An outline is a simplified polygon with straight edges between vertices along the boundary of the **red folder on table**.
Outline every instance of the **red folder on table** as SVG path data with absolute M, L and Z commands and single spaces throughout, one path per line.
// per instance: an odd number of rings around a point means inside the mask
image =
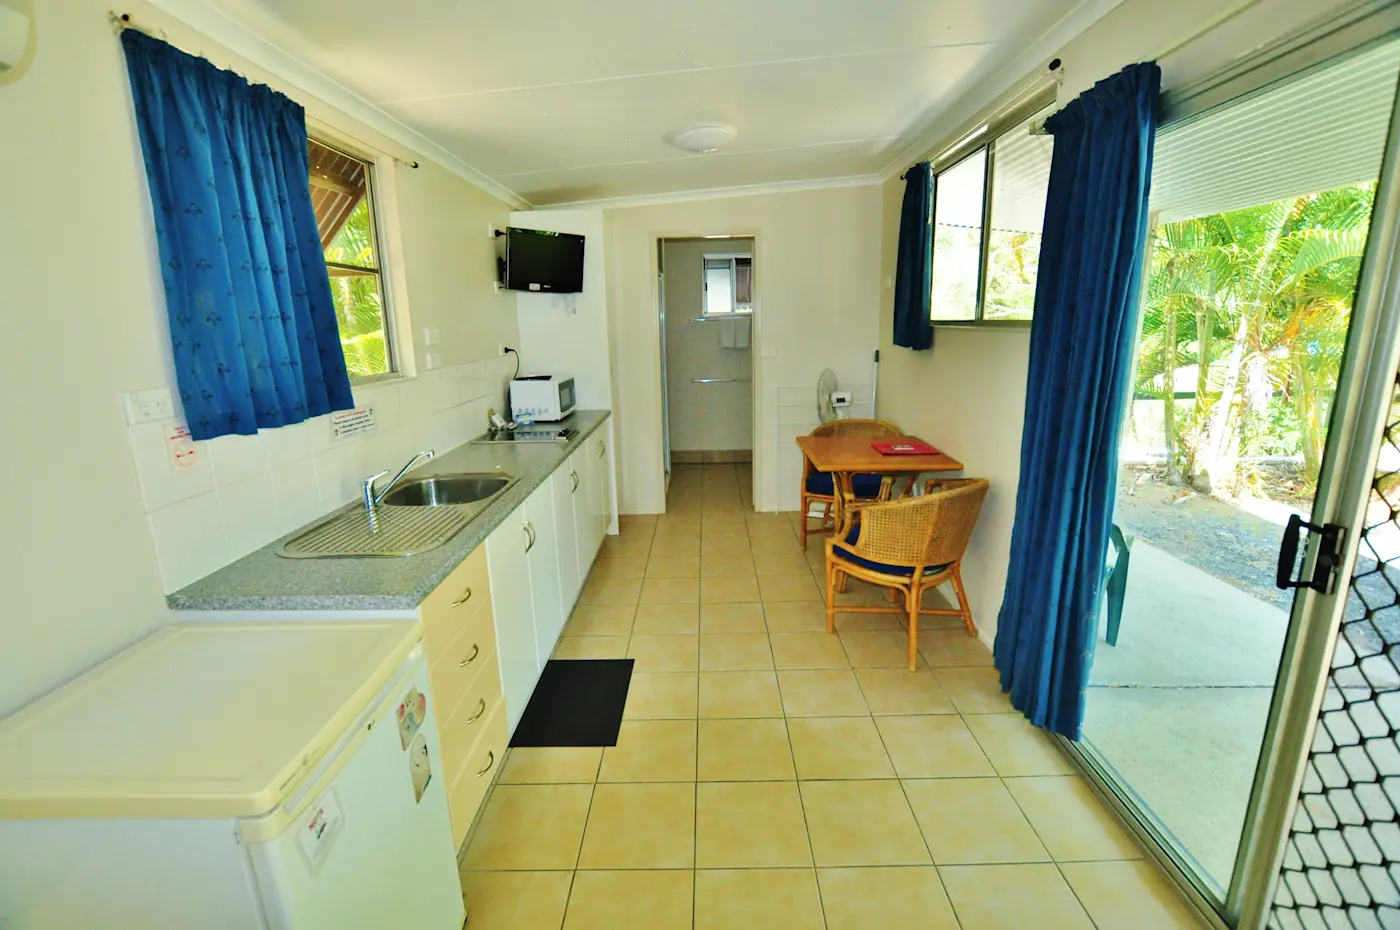
M 935 455 L 939 453 L 937 449 L 923 442 L 912 440 L 904 440 L 896 442 L 872 442 L 872 447 L 882 455 Z

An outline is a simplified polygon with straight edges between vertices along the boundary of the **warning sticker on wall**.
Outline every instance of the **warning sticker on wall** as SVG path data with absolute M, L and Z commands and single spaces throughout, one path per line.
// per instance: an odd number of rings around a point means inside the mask
M 298 844 L 314 871 L 325 857 L 332 843 L 342 828 L 343 816 L 333 788 L 310 805 L 298 829 Z
M 421 727 L 426 715 L 426 697 L 415 688 L 411 688 L 397 707 L 396 715 L 402 750 L 407 748 Z
M 365 406 L 349 410 L 335 411 L 331 416 L 331 432 L 332 440 L 337 441 L 345 440 L 357 435 L 373 432 L 377 427 L 373 406 Z
M 410 769 L 415 796 L 415 802 L 420 802 L 423 795 L 432 777 L 429 752 L 425 736 L 420 733 L 416 738 L 409 750 Z

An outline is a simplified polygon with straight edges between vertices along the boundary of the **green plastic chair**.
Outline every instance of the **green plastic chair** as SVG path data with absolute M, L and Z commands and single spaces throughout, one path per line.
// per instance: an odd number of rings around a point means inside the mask
M 1104 579 L 1108 602 L 1108 620 L 1105 639 L 1108 645 L 1116 646 L 1126 591 L 1132 542 L 1134 537 L 1125 535 L 1117 524 L 1112 524 L 1110 531 L 1110 546 L 1106 558 L 1106 567 Z

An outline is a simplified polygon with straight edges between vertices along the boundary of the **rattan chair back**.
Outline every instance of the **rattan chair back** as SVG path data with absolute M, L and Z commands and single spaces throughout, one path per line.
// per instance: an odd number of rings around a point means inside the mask
M 877 437 L 900 437 L 904 433 L 895 425 L 886 421 L 864 418 L 833 420 L 822 424 L 811 431 L 810 436 L 832 436 L 865 435 Z
M 958 561 L 965 552 L 989 485 L 985 479 L 939 480 L 936 490 L 916 498 L 859 507 L 861 530 L 853 550 L 863 558 L 892 565 L 919 567 L 944 565 Z

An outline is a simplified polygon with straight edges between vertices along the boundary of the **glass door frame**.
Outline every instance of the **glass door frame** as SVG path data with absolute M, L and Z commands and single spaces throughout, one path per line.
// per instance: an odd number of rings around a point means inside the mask
M 1314 523 L 1345 526 L 1342 558 L 1330 593 L 1298 588 L 1293 604 L 1260 755 L 1230 885 L 1222 899 L 1188 851 L 1155 820 L 1130 786 L 1119 781 L 1111 765 L 1090 744 L 1056 738 L 1102 795 L 1131 828 L 1200 913 L 1213 927 L 1263 930 L 1268 921 L 1277 878 L 1315 728 L 1356 558 L 1400 356 L 1400 90 L 1397 86 L 1372 214 L 1311 518 Z M 1309 576 L 1317 556 L 1317 538 L 1309 534 L 1303 559 L 1302 576 Z M 1392 31 L 1354 44 L 1353 51 L 1378 41 L 1400 41 Z

